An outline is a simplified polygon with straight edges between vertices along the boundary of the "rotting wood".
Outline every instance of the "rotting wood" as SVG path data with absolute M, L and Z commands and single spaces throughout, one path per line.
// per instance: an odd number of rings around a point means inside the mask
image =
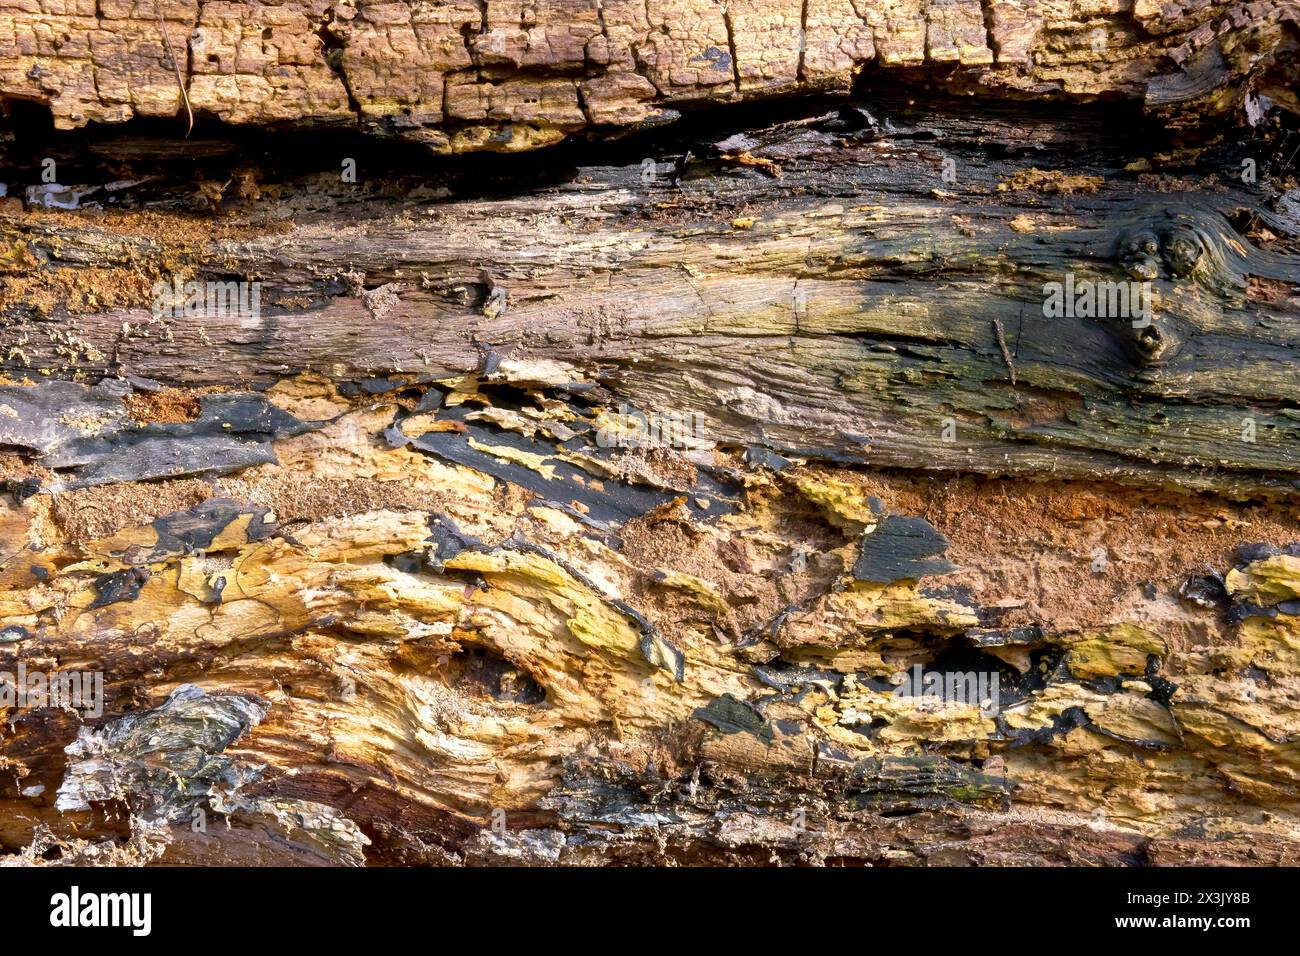
M 863 69 L 908 79 L 926 73 L 953 91 L 996 96 L 1135 99 L 1162 115 L 1199 118 L 1236 113 L 1251 94 L 1297 106 L 1292 79 L 1299 8 L 1293 0 L 1210 0 L 1188 3 L 1003 0 L 741 0 L 726 5 L 698 0 L 552 0 L 535 3 L 459 0 L 436 4 L 360 0 L 235 3 L 204 0 L 107 0 L 93 4 L 11 0 L 0 6 L 0 100 L 25 100 L 46 105 L 59 129 L 194 112 L 232 123 L 345 125 L 414 141 L 441 152 L 528 150 L 585 130 L 610 131 L 671 121 L 683 108 L 817 90 L 846 89 Z M 177 50 L 187 50 L 183 77 Z
M 601 385 L 638 406 L 705 415 L 711 440 L 851 462 L 1009 474 L 1110 477 L 1248 492 L 1291 490 L 1297 477 L 1295 240 L 1300 221 L 1240 179 L 1240 154 L 1219 148 L 1187 173 L 1143 173 L 1123 146 L 1131 113 L 1086 113 L 1066 125 L 1012 111 L 983 124 L 949 114 L 883 128 L 873 116 L 850 109 L 750 133 L 754 151 L 790 166 L 781 181 L 700 160 L 681 186 L 641 182 L 642 160 L 576 169 L 564 183 L 503 199 L 459 198 L 349 204 L 356 187 L 312 179 L 309 188 L 334 192 L 349 224 L 315 216 L 285 231 L 283 222 L 224 227 L 233 237 L 215 240 L 191 225 L 177 241 L 149 214 L 108 229 L 39 216 L 5 224 L 14 302 L 30 316 L 0 333 L 9 374 L 70 365 L 89 379 L 123 370 L 171 386 L 267 385 L 296 370 L 376 380 L 369 389 L 477 371 L 493 360 L 498 381 Z M 198 321 L 153 316 L 154 284 L 181 275 L 202 281 L 257 280 L 264 307 L 256 321 L 234 310 Z M 1155 318 L 1141 329 L 1129 318 L 1044 316 L 1044 285 L 1151 282 Z M 1055 188 L 1068 162 L 1072 177 L 1096 180 L 1087 193 Z M 364 292 L 385 287 L 392 296 L 378 322 Z M 1073 156 L 1078 140 L 1096 141 L 1096 155 Z M 955 184 L 942 179 L 945 159 L 961 171 Z M 1267 249 L 1238 230 L 1273 237 Z M 61 305 L 80 314 L 48 320 Z
M 103 674 L 103 714 L 14 705 L 1 745 L 0 840 L 10 862 L 362 864 L 861 863 L 1294 863 L 1299 826 L 1300 546 L 1297 361 L 1300 321 L 1300 222 L 1288 119 L 1276 109 L 1241 137 L 1193 134 L 1183 120 L 1241 106 L 1215 77 L 1251 73 L 1256 96 L 1293 75 L 1288 7 L 1244 4 L 1219 20 L 1170 5 L 1124 9 L 1162 52 L 1190 45 L 1178 71 L 1163 59 L 1087 57 L 1055 73 L 1017 3 L 986 4 L 994 48 L 959 3 L 887 18 L 869 37 L 884 74 L 911 83 L 951 59 L 941 83 L 990 95 L 977 107 L 876 89 L 732 128 L 720 122 L 498 166 L 383 164 L 353 141 L 322 140 L 253 162 L 253 135 L 224 127 L 188 147 L 147 138 L 44 135 L 17 122 L 3 164 L 50 149 L 106 209 L 27 210 L 0 218 L 0 488 L 0 672 Z M 769 7 L 727 8 L 718 51 L 730 49 L 724 96 L 692 77 L 653 105 L 816 85 L 834 72 L 814 42 L 790 66 L 752 24 Z M 552 75 L 490 7 L 452 51 L 481 80 Z M 1158 304 L 1148 317 L 1046 314 L 1049 283 L 1151 282 Z M 258 282 L 258 308 L 154 314 L 156 284 Z M 1067 99 L 1111 93 L 1196 106 L 1147 128 L 1140 102 L 1043 110 L 992 98 L 1058 80 Z M 382 61 L 366 86 L 352 61 L 382 5 L 363 4 L 344 46 L 324 44 L 350 88 L 338 115 L 374 113 Z M 227 120 L 307 120 L 305 91 L 230 102 Z M 298 37 L 344 9 L 282 4 L 270 40 Z M 898 691 L 922 672 L 981 693 L 944 704 Z M 170 23 L 251 18 L 211 4 L 163 4 Z M 139 113 L 176 112 L 148 71 L 132 75 Z M 190 66 L 195 103 L 221 84 L 228 58 Z M 604 3 L 593 37 L 642 50 Z M 313 89 L 320 50 L 309 41 L 289 81 Z M 33 97 L 59 110 L 94 108 L 66 85 Z M 647 445 L 638 414 L 668 421 L 666 446 Z M 1047 31 L 1076 53 L 1092 19 Z M 466 135 L 430 112 L 406 133 Z M 541 8 L 525 34 L 582 18 Z M 137 8 L 100 1 L 100 17 L 132 23 Z M 359 159 L 360 183 L 339 181 L 340 157 Z M 810 1 L 807 30 L 835 29 Z M 1036 55 L 1013 69 L 1011 44 Z

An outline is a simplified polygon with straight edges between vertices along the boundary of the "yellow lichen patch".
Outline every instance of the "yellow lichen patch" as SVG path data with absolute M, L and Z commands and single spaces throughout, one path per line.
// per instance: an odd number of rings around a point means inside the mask
M 1154 823 L 1171 825 L 1190 816 L 1203 821 L 1207 808 L 1223 798 L 1223 778 L 1201 759 L 1175 751 L 1141 750 L 1142 760 L 1134 759 L 1136 747 L 1083 728 L 1075 728 L 1054 741 L 1050 752 L 1021 747 L 1004 752 L 1006 773 L 1017 782 L 1017 798 L 1036 804 L 1089 814 L 1092 825 L 1104 828 L 1135 824 L 1141 830 Z M 1186 794 L 1195 794 L 1192 807 L 1186 806 Z
M 224 590 L 225 582 L 224 574 L 220 571 L 214 572 L 208 563 L 195 560 L 187 560 L 180 563 L 177 575 L 176 587 L 202 603 L 216 603 L 220 595 L 219 586 Z
M 573 465 L 585 471 L 599 479 L 609 480 L 618 478 L 620 473 L 618 468 L 594 456 L 569 450 L 559 450 L 555 457 L 560 460 Z M 601 487 L 601 482 L 597 480 L 587 482 L 591 486 Z M 648 474 L 637 476 L 649 479 L 654 476 Z M 658 482 L 656 486 L 662 486 L 663 482 Z
M 873 690 L 858 683 L 852 674 L 844 679 L 841 695 L 831 697 L 833 703 L 818 708 L 818 719 L 824 722 L 834 713 L 834 722 L 844 727 L 868 728 L 883 721 L 885 725 L 880 731 L 877 740 L 897 754 L 916 751 L 923 743 L 953 743 L 983 740 L 996 732 L 996 723 L 992 716 L 982 712 L 978 703 L 965 703 L 933 696 L 909 696 Z M 866 741 L 858 741 L 857 746 L 862 747 Z
M 786 639 L 792 644 L 815 643 L 847 648 L 871 643 L 899 630 L 916 630 L 950 635 L 979 624 L 978 616 L 973 608 L 946 597 L 929 595 L 912 581 L 887 584 L 855 582 L 843 590 L 829 594 L 817 610 L 803 620 L 818 625 L 813 628 L 801 628 L 799 636 Z
M 566 621 L 570 631 L 585 645 L 604 651 L 611 651 L 631 657 L 637 646 L 639 638 L 637 632 L 628 624 L 627 620 L 610 613 L 589 601 L 584 601 L 575 605 L 572 616 Z
M 555 478 L 556 466 L 548 463 L 545 456 L 507 446 L 486 444 L 470 438 L 467 443 L 474 449 L 506 461 L 521 465 L 535 471 L 549 481 Z
M 1103 701 L 1086 703 L 1083 709 L 1096 728 L 1124 740 L 1139 741 L 1146 745 L 1179 746 L 1182 741 L 1181 734 L 1169 709 L 1157 701 L 1139 693 L 1108 694 Z
M 446 380 L 440 383 L 450 389 L 449 393 L 445 396 L 443 404 L 449 408 L 469 403 L 491 408 L 491 402 L 481 392 L 479 388 L 482 381 L 478 375 L 470 375 L 459 378 Z
M 805 471 L 791 478 L 797 490 L 809 500 L 820 507 L 833 524 L 855 531 L 861 531 L 876 524 L 879 516 L 870 503 L 870 495 L 859 487 L 849 482 L 834 478 L 820 476 Z
M 1295 674 L 1300 668 L 1300 618 L 1279 614 L 1275 618 L 1263 617 L 1251 617 L 1244 620 L 1236 631 L 1241 646 L 1227 655 L 1242 664 L 1253 663 L 1267 671 Z
M 1072 674 L 1082 679 L 1144 673 L 1149 655 L 1166 656 L 1169 651 L 1160 637 L 1138 626 L 1124 623 L 1084 636 L 1082 640 L 1068 642 L 1069 650 L 1067 662 Z
M 723 615 L 728 614 L 731 609 L 712 585 L 700 578 L 683 572 L 664 570 L 660 570 L 656 575 L 656 583 L 664 587 L 678 590 L 684 592 L 703 607 Z
M 889 724 L 880 731 L 880 742 L 898 753 L 909 753 L 924 749 L 924 745 L 930 743 L 959 743 L 985 740 L 996 732 L 996 720 L 983 714 L 978 706 L 943 703 L 934 706 L 916 705 L 910 699 L 900 698 L 894 704 L 894 714 Z
M 1226 577 L 1226 586 L 1233 598 L 1244 599 L 1257 604 L 1270 605 L 1300 598 L 1300 557 L 1281 554 L 1250 563 L 1244 570 L 1233 569 Z
M 521 596 L 549 604 L 565 616 L 568 629 L 581 643 L 589 647 L 627 657 L 637 654 L 640 635 L 628 619 L 583 583 L 574 579 L 560 566 L 537 554 L 501 550 L 493 552 L 465 551 L 445 563 L 448 568 L 494 575 L 494 585 Z
M 874 752 L 875 748 L 872 739 L 856 729 L 857 722 L 856 715 L 848 722 L 843 721 L 844 716 L 833 693 L 827 690 L 819 689 L 802 695 L 799 699 L 799 707 L 810 719 L 812 727 L 835 742 L 843 746 L 868 752 Z
M 1104 184 L 1104 178 L 1099 176 L 1065 173 L 1058 170 L 1045 170 L 1031 168 L 1026 170 L 1021 170 L 998 185 L 999 191 L 1018 190 L 1025 190 L 1049 193 L 1073 194 L 1094 192 Z
M 1295 694 L 1293 681 L 1273 679 L 1260 681 L 1247 677 L 1235 679 L 1213 674 L 1185 674 L 1178 677 L 1179 690 L 1173 700 L 1176 710 L 1186 704 L 1212 705 L 1215 710 L 1248 726 L 1277 742 L 1300 738 L 1300 695 Z
M 1001 714 L 1007 726 L 1015 730 L 1040 730 L 1050 727 L 1067 709 L 1078 706 L 1102 706 L 1105 702 L 1105 695 L 1091 691 L 1079 684 L 1068 682 L 1054 682 L 1030 695 L 1027 699 L 1004 709 Z
M 359 510 L 374 510 L 383 509 L 386 499 L 428 500 L 430 496 L 490 500 L 495 482 L 492 477 L 462 466 L 444 464 L 410 448 L 394 448 L 377 438 L 392 422 L 397 408 L 390 405 L 353 411 L 318 429 L 274 443 L 279 464 L 252 467 L 221 483 L 234 498 L 273 505 L 285 520 L 290 517 L 289 508 L 277 506 L 278 498 L 311 516 L 329 502 L 338 505 L 337 515 Z
M 592 420 L 599 441 L 610 447 L 633 446 L 647 438 L 647 422 L 637 415 L 624 413 L 617 409 L 607 409 L 602 407 L 595 410 Z
M 332 419 L 348 411 L 353 406 L 339 393 L 333 381 L 314 373 L 305 372 L 291 378 L 279 380 L 265 392 L 267 400 L 272 404 L 305 421 L 320 421 Z
M 409 416 L 401 421 L 399 428 L 403 435 L 409 438 L 418 438 L 425 434 L 443 432 L 463 432 L 467 430 L 463 423 L 453 420 L 441 420 L 433 413 L 424 413 Z

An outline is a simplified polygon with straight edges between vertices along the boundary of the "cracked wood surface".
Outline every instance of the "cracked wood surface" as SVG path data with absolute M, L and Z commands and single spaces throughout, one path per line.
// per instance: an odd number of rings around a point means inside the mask
M 362 2 L 319 0 L 255 3 L 160 0 L 3 0 L 0 4 L 0 98 L 47 105 L 58 129 L 184 113 L 186 97 L 195 112 L 231 123 L 344 124 L 425 144 L 438 152 L 525 150 L 547 145 L 583 129 L 617 129 L 664 122 L 686 107 L 813 90 L 846 89 L 864 68 L 907 76 L 919 71 L 954 90 L 1003 96 L 1134 99 L 1164 113 L 1220 114 L 1238 110 L 1251 89 L 1295 106 L 1295 90 L 1284 81 L 1296 49 L 1297 3 L 1290 1 L 1168 3 L 1151 0 L 690 0 L 454 0 L 450 2 Z
M 147 220 L 123 231 L 38 215 L 3 227 L 14 274 L 38 266 L 32 280 L 14 279 L 15 320 L 0 332 L 4 368 L 14 375 L 66 365 L 88 380 L 125 370 L 175 387 L 267 386 L 296 371 L 379 379 L 395 374 L 419 381 L 482 370 L 490 360 L 550 384 L 586 382 L 636 405 L 700 415 L 711 441 L 862 464 L 984 473 L 1109 478 L 1247 493 L 1290 494 L 1300 479 L 1297 405 L 1297 224 L 1236 176 L 1242 165 L 1231 150 L 1206 155 L 1195 175 L 1142 174 L 1125 139 L 1131 113 L 1084 112 L 1064 122 L 1012 109 L 972 122 L 952 113 L 918 119 L 901 104 L 892 122 L 851 110 L 811 116 L 740 136 L 747 156 L 783 170 L 779 178 L 726 160 L 732 153 L 705 145 L 683 181 L 642 182 L 646 159 L 561 170 L 559 183 L 496 199 L 461 194 L 464 180 L 430 180 L 428 200 L 357 201 L 358 189 L 317 177 L 308 188 L 337 199 L 349 222 L 317 214 L 286 229 L 277 221 L 229 239 L 170 239 Z M 264 309 L 256 318 L 231 312 L 196 321 L 153 317 L 151 283 L 179 269 L 200 279 L 246 278 L 261 281 Z M 1044 315 L 1044 287 L 1068 276 L 1081 283 L 1151 282 L 1152 321 Z M 100 480 L 73 431 L 28 436 L 28 414 L 0 427 L 5 444 L 39 450 L 74 484 Z M 46 316 L 79 297 L 77 283 L 94 272 L 98 299 L 73 303 L 76 315 Z M 158 461 L 149 477 L 195 470 Z M 1077 140 L 1096 144 L 1086 157 L 1068 156 Z M 1239 230 L 1276 240 L 1260 249 Z M 136 308 L 98 309 L 103 299 Z

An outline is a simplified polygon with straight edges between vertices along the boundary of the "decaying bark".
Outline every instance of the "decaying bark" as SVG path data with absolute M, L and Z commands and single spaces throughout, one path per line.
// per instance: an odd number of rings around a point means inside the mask
M 186 84 L 199 121 L 193 141 L 48 132 L 18 109 L 0 166 L 18 194 L 0 217 L 0 672 L 103 673 L 104 713 L 14 705 L 0 743 L 0 839 L 10 862 L 432 864 L 785 863 L 1295 863 L 1300 823 L 1300 194 L 1290 166 L 1296 28 L 1292 3 L 969 3 L 500 5 L 161 3 Z M 59 128 L 184 110 L 150 3 L 0 4 L 0 97 L 43 103 Z M 696 125 L 524 160 L 385 159 L 353 140 L 261 139 L 228 123 L 346 124 L 455 151 L 537 146 L 585 128 L 636 127 L 685 105 L 843 85 L 870 63 L 858 95 L 755 118 L 723 111 Z M 1047 286 L 1148 281 L 1156 297 L 1149 318 L 1044 310 Z M 934 675 L 993 674 L 996 707 L 899 695 L 898 682 L 917 668 Z M 190 282 L 255 284 L 257 305 L 190 310 L 158 293 Z M 669 442 L 649 442 L 631 412 L 671 425 Z M 1043 107 L 1019 99 L 1117 99 L 1117 103 Z M 58 186 L 37 182 L 43 156 L 65 171 Z M 984 95 L 953 105 L 933 87 Z
M 811 90 L 845 89 L 864 67 L 902 76 L 926 71 L 956 91 L 1040 97 L 1138 99 L 1158 111 L 1217 115 L 1238 110 L 1251 91 L 1296 104 L 1292 75 L 1299 10 L 1294 0 L 783 0 L 449 0 L 437 3 L 309 0 L 245 3 L 216 0 L 6 0 L 0 4 L 0 97 L 47 105 L 59 129 L 195 111 L 227 122 L 349 125 L 422 143 L 439 152 L 516 151 L 551 144 L 579 130 L 635 127 L 672 120 L 682 108 Z

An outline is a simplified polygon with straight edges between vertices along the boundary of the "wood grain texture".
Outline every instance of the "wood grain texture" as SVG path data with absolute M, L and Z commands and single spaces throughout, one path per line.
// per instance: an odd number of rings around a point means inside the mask
M 1300 324 L 1295 295 L 1297 223 L 1240 180 L 1240 161 L 1226 151 L 1205 160 L 1197 177 L 1170 176 L 1154 191 L 1122 144 L 1132 113 L 1081 114 L 1067 125 L 1015 111 L 972 124 L 952 114 L 884 131 L 870 115 L 833 113 L 742 136 L 748 153 L 784 170 L 779 178 L 704 152 L 679 187 L 654 158 L 568 170 L 562 183 L 503 198 L 466 197 L 350 207 L 351 186 L 313 183 L 338 195 L 348 222 L 323 217 L 255 238 L 172 242 L 148 230 L 132 235 L 47 219 L 7 224 L 5 241 L 27 261 L 75 280 L 88 265 L 122 276 L 120 299 L 135 291 L 136 309 L 93 310 L 49 322 L 38 312 L 0 332 L 11 374 L 69 364 L 91 379 L 120 369 L 173 386 L 265 385 L 294 372 L 418 382 L 483 369 L 488 358 L 507 361 L 501 374 L 557 384 L 598 383 L 636 406 L 703 415 L 709 441 L 878 465 L 1010 474 L 1108 477 L 1236 491 L 1292 491 L 1299 477 L 1296 363 Z M 197 321 L 154 319 L 151 281 L 172 282 L 177 268 L 196 278 L 259 280 L 265 307 L 256 319 L 231 311 Z M 1047 284 L 1149 282 L 1154 305 L 1147 326 L 1128 316 L 1046 315 Z M 1260 250 L 1233 223 L 1274 230 L 1288 240 Z M 646 161 L 665 171 L 649 186 L 642 181 Z M 378 316 L 372 300 L 380 288 L 393 294 Z M 1084 158 L 1073 154 L 1077 140 L 1097 144 Z

